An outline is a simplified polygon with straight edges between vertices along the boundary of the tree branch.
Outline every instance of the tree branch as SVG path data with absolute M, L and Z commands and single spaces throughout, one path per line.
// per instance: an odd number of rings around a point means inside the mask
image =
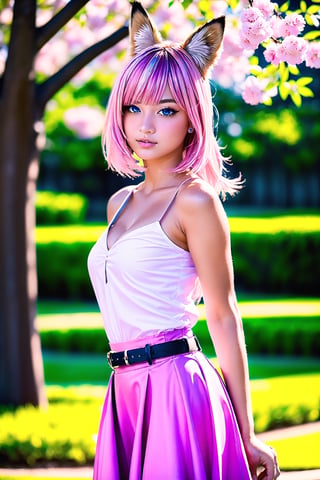
M 90 0 L 70 0 L 65 7 L 60 10 L 51 20 L 41 27 L 37 28 L 36 33 L 36 51 L 39 51 L 62 27 L 78 13 L 78 11 Z
M 36 99 L 38 108 L 43 109 L 50 98 L 82 69 L 86 65 L 100 54 L 112 47 L 128 35 L 128 26 L 124 25 L 110 36 L 91 46 L 78 55 L 56 73 L 36 87 Z

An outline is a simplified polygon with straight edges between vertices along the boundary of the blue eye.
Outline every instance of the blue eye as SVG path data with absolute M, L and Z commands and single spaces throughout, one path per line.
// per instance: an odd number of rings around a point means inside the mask
M 124 106 L 123 110 L 125 111 L 123 112 L 135 113 L 139 113 L 140 111 L 139 107 L 138 107 L 135 105 L 126 105 L 128 106 Z
M 167 117 L 175 115 L 177 112 L 177 111 L 171 108 L 167 107 L 162 109 L 161 109 L 159 113 L 161 115 L 165 117 Z

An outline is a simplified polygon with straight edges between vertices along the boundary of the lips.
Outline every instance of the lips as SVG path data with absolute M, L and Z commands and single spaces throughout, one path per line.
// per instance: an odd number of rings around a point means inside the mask
M 137 139 L 137 142 L 140 143 L 152 144 L 156 144 L 156 142 L 154 142 L 148 139 L 144 138 L 145 139 Z
M 137 139 L 137 143 L 142 147 L 151 147 L 155 145 L 156 145 L 157 142 L 154 142 L 148 139 L 144 139 L 146 138 L 142 139 Z

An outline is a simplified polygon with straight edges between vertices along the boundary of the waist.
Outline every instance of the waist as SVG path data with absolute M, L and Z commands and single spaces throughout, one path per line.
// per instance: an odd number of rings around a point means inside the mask
M 167 329 L 150 333 L 144 334 L 141 331 L 138 336 L 136 336 L 130 340 L 118 342 L 114 342 L 110 339 L 109 341 L 111 351 L 119 351 L 144 347 L 147 344 L 154 345 L 158 343 L 164 343 L 172 340 L 179 339 L 184 337 L 191 338 L 194 334 L 190 327 L 183 327 L 177 328 Z
M 196 336 L 190 335 L 188 331 L 186 336 L 180 338 L 158 343 L 160 334 L 151 338 L 152 344 L 146 343 L 147 339 L 143 338 L 144 346 L 136 348 L 130 348 L 118 351 L 110 350 L 107 355 L 109 366 L 114 369 L 120 367 L 133 365 L 146 362 L 150 365 L 152 365 L 153 361 L 158 359 L 201 350 L 199 342 Z

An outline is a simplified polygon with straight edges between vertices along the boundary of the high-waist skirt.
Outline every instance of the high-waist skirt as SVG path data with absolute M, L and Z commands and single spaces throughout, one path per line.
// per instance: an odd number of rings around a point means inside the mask
M 117 368 L 111 376 L 103 409 L 98 433 L 93 480 L 250 480 L 251 478 L 235 415 L 228 395 L 221 377 L 209 360 L 199 351 L 155 360 L 152 365 L 145 363 Z M 158 335 L 124 343 L 111 345 L 112 350 L 120 351 L 168 341 L 192 334 L 190 330 L 180 329 L 164 332 Z

